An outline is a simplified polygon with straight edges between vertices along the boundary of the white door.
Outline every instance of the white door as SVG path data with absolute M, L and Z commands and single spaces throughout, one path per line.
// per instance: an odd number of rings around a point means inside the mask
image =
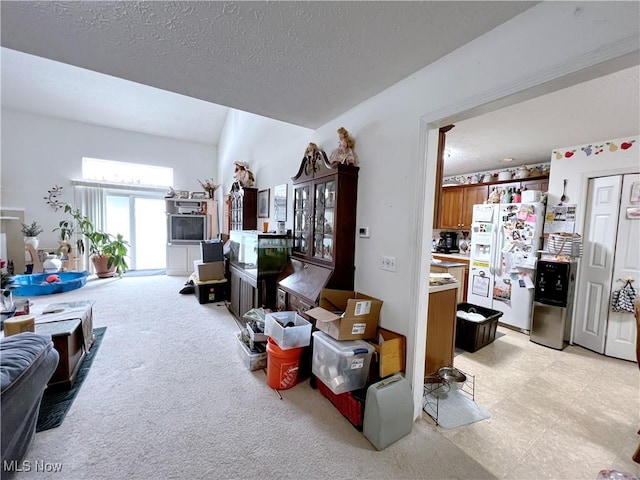
M 583 255 L 580 277 L 576 290 L 574 330 L 574 343 L 600 353 L 604 353 L 605 338 L 613 272 L 614 249 L 616 242 L 616 237 L 622 176 L 612 176 L 608 177 L 589 179 Z
M 640 193 L 640 174 L 623 176 L 622 188 L 613 274 L 612 291 L 621 288 L 625 282 L 620 280 L 631 278 L 635 281 L 631 284 L 637 289 L 640 284 L 640 217 L 629 218 L 627 208 L 640 208 L 640 199 L 632 202 Z M 635 318 L 632 313 L 624 313 L 609 311 L 605 348 L 605 355 L 632 361 L 636 360 L 635 344 L 636 340 L 636 329 Z

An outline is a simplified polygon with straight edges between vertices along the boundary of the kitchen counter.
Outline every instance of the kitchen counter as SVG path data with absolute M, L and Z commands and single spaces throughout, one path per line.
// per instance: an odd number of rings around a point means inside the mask
M 449 261 L 434 259 L 432 259 L 431 264 L 432 266 L 436 266 L 444 268 L 448 268 L 463 267 L 467 266 L 467 264 L 453 261 Z
M 432 251 L 432 257 L 445 258 L 448 260 L 455 261 L 464 261 L 465 265 L 469 263 L 470 259 L 470 256 L 459 253 L 449 253 L 451 254 L 436 252 L 438 251 Z
M 447 284 L 441 285 L 430 285 L 429 290 L 429 294 L 435 293 L 452 289 L 456 289 L 460 287 L 460 283 L 456 282 L 454 283 Z

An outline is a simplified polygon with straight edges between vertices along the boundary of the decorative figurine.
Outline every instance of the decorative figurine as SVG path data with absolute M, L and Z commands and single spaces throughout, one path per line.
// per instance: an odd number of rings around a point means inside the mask
M 329 161 L 331 165 L 336 165 L 340 163 L 344 164 L 358 166 L 358 158 L 354 151 L 355 141 L 349 134 L 345 128 L 341 127 L 337 131 L 339 140 L 338 141 L 338 146 L 331 154 Z
M 248 167 L 248 163 L 244 162 L 238 161 L 234 162 L 235 166 L 234 175 L 234 182 L 232 186 L 232 191 L 236 191 L 244 187 L 248 188 L 253 187 L 255 182 L 255 178 L 253 174 Z

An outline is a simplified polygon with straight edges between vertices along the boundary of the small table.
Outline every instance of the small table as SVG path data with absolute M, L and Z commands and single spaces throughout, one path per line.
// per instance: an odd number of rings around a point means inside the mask
M 89 352 L 94 340 L 92 308 L 94 303 L 92 299 L 48 304 L 44 307 L 32 312 L 36 316 L 35 323 L 35 331 L 42 334 L 51 335 L 54 347 L 58 352 L 60 357 L 59 364 L 48 384 L 48 388 L 63 389 L 69 389 L 74 383 L 80 365 L 86 353 Z
M 51 336 L 54 347 L 59 352 L 59 361 L 58 366 L 52 376 L 47 385 L 49 389 L 69 389 L 74 383 L 81 363 L 85 355 L 81 320 L 77 319 L 72 319 L 46 323 L 38 323 L 35 325 L 36 333 Z

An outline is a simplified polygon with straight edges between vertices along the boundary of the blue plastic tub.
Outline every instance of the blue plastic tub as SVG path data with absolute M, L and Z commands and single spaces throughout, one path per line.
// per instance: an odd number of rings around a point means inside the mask
M 46 279 L 51 273 L 44 273 L 14 276 L 14 285 L 18 286 L 12 292 L 14 296 L 35 296 L 52 294 L 65 292 L 77 289 L 85 285 L 88 274 L 87 270 L 82 272 L 61 272 L 54 274 L 60 277 L 60 283 L 46 283 Z

